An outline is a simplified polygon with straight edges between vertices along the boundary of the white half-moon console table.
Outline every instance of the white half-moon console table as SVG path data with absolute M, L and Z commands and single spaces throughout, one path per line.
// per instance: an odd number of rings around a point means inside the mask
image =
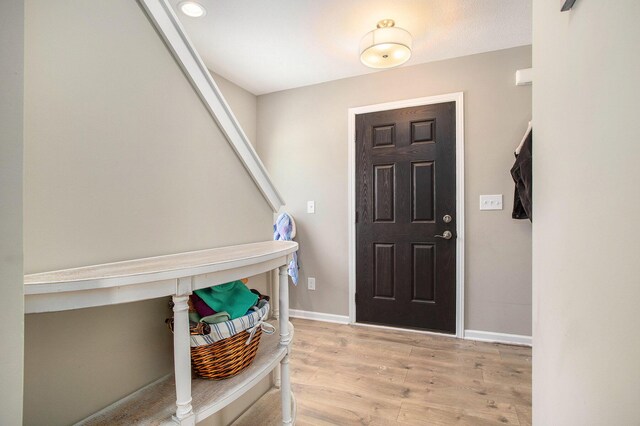
M 289 321 L 289 305 L 287 265 L 299 244 L 289 241 L 269 241 L 204 250 L 42 273 L 25 275 L 25 313 L 51 312 L 124 303 L 168 296 L 172 296 L 174 304 L 174 373 L 141 389 L 84 420 L 80 424 L 171 424 L 192 425 L 217 412 L 241 396 L 280 365 L 280 389 L 282 404 L 282 425 L 292 425 L 295 421 L 295 404 L 291 391 L 289 364 L 293 327 Z M 191 378 L 188 308 L 188 297 L 194 290 L 224 283 L 269 271 L 279 269 L 279 338 L 263 336 L 256 358 L 248 368 L 236 376 L 222 381 Z

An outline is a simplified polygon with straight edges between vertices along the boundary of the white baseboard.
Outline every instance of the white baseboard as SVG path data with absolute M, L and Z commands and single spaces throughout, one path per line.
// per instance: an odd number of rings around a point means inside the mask
M 349 317 L 346 315 L 339 315 L 307 311 L 302 310 L 290 309 L 289 312 L 290 317 L 306 319 L 326 322 L 344 324 L 349 324 Z
M 510 334 L 494 332 L 471 330 L 464 330 L 464 338 L 466 339 L 487 342 L 492 342 L 512 344 L 519 345 L 532 346 L 532 337 L 530 336 Z
M 502 333 L 472 330 L 464 330 L 464 339 L 487 342 L 492 342 L 519 345 L 532 346 L 532 337 L 528 336 Z M 290 317 L 326 322 L 342 324 L 349 324 L 349 317 L 346 315 L 339 315 L 301 310 L 291 309 L 289 311 Z M 391 327 L 372 325 L 368 324 L 354 323 L 355 325 L 380 328 L 394 330 L 398 330 L 451 337 L 456 336 L 438 333 Z

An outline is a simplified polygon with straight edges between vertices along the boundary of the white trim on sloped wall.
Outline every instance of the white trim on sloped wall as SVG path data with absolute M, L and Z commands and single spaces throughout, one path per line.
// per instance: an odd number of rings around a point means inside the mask
M 198 95 L 250 175 L 274 212 L 278 212 L 284 201 L 272 182 L 264 166 L 225 99 L 187 35 L 175 13 L 167 0 L 138 0 L 147 16 L 155 27 Z
M 456 209 L 457 225 L 456 254 L 457 258 L 456 273 L 456 337 L 464 337 L 464 229 L 465 222 L 464 217 L 464 117 L 463 92 L 446 94 L 351 108 L 348 109 L 348 227 L 349 248 L 348 252 L 349 260 L 349 321 L 354 324 L 357 320 L 356 315 L 355 300 L 356 278 L 355 266 L 356 260 L 355 235 L 355 116 L 359 114 L 410 107 L 448 102 L 456 102 Z

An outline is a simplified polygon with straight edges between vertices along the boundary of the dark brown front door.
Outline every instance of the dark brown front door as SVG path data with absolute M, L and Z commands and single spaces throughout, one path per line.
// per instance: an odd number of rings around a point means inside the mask
M 456 324 L 456 165 L 455 102 L 445 103 L 356 115 L 356 320 L 362 322 L 416 328 L 455 333 Z M 451 239 L 435 237 L 449 231 Z

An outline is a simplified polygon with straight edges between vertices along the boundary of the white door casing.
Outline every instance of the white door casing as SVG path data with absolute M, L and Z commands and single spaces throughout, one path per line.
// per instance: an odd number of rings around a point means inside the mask
M 464 115 L 463 92 L 418 98 L 350 108 L 348 110 L 348 224 L 349 290 L 349 323 L 356 323 L 355 291 L 356 287 L 356 244 L 355 211 L 356 197 L 355 184 L 356 180 L 355 173 L 355 117 L 359 114 L 441 103 L 452 101 L 456 103 L 456 216 L 457 220 L 456 259 L 456 337 L 464 338 L 464 228 L 465 222 L 464 217 Z

